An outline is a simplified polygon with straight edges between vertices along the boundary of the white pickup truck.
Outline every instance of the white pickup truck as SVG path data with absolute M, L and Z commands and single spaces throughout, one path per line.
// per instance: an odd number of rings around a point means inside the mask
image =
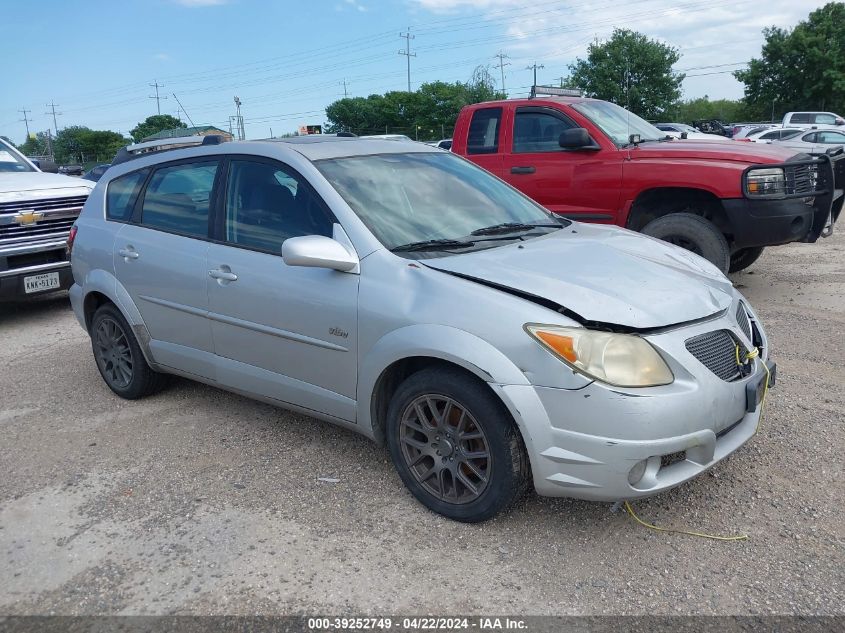
M 66 242 L 70 229 L 95 183 L 77 178 L 41 172 L 35 165 L 9 144 L 0 139 L 0 301 L 19 300 L 38 294 L 68 288 L 72 283 L 71 269 L 66 253 Z

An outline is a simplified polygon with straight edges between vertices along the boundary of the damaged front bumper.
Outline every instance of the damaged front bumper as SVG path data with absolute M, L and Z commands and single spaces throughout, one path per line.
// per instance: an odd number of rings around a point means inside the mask
M 540 495 L 563 496 L 602 501 L 648 497 L 693 479 L 735 451 L 754 435 L 760 422 L 765 386 L 773 384 L 775 365 L 768 360 L 766 336 L 752 315 L 753 343 L 739 326 L 730 309 L 716 319 L 646 337 L 669 363 L 677 380 L 668 386 L 640 389 L 621 389 L 595 382 L 576 390 L 519 385 L 491 385 L 511 408 L 522 431 L 529 454 L 535 488 Z M 716 331 L 727 331 L 747 348 L 758 347 L 760 356 L 749 361 L 747 372 L 725 381 L 692 356 L 685 343 L 691 339 Z

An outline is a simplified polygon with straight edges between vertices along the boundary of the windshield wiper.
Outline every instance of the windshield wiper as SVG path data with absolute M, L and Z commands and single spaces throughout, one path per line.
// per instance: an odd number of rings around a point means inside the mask
M 516 222 L 507 222 L 477 229 L 471 232 L 470 235 L 474 236 L 491 235 L 501 233 L 506 233 L 530 230 L 536 228 L 562 228 L 563 225 L 559 223 L 546 223 L 528 224 Z
M 433 250 L 431 251 L 459 248 L 467 248 L 473 246 L 475 242 L 450 239 L 432 239 L 430 240 L 424 240 L 401 245 L 391 248 L 391 252 L 405 252 Z

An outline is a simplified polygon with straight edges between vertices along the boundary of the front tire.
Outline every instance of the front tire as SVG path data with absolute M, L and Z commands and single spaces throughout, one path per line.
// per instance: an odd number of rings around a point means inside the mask
M 740 271 L 749 267 L 758 260 L 764 251 L 764 247 L 750 247 L 741 249 L 731 255 L 729 272 L 732 273 Z
M 106 304 L 97 309 L 92 319 L 90 333 L 93 351 L 98 370 L 109 388 L 120 397 L 132 400 L 150 395 L 162 389 L 166 381 L 166 375 L 153 371 L 147 363 L 132 330 L 119 310 L 113 304 Z
M 642 229 L 642 233 L 668 242 L 700 255 L 709 261 L 726 274 L 730 266 L 730 252 L 727 241 L 718 228 L 706 219 L 698 215 L 690 213 L 673 213 L 658 218 L 649 223 Z
M 440 367 L 425 369 L 410 376 L 399 386 L 389 405 L 386 432 L 391 458 L 402 480 L 414 496 L 426 507 L 451 519 L 466 522 L 482 522 L 509 508 L 526 490 L 530 473 L 528 458 L 520 435 L 508 411 L 483 382 L 457 369 Z

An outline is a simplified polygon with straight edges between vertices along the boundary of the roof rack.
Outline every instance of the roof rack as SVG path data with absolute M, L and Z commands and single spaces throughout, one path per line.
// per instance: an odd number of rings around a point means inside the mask
M 224 137 L 220 135 L 209 135 L 201 136 L 195 135 L 191 136 L 158 139 L 130 145 L 119 150 L 113 160 L 112 165 L 119 164 L 145 155 L 188 147 L 217 145 L 225 141 Z
M 583 97 L 583 92 L 579 89 L 566 88 L 560 87 L 535 85 L 531 89 L 531 93 L 529 98 L 534 98 L 538 96 L 556 96 L 579 97 Z

